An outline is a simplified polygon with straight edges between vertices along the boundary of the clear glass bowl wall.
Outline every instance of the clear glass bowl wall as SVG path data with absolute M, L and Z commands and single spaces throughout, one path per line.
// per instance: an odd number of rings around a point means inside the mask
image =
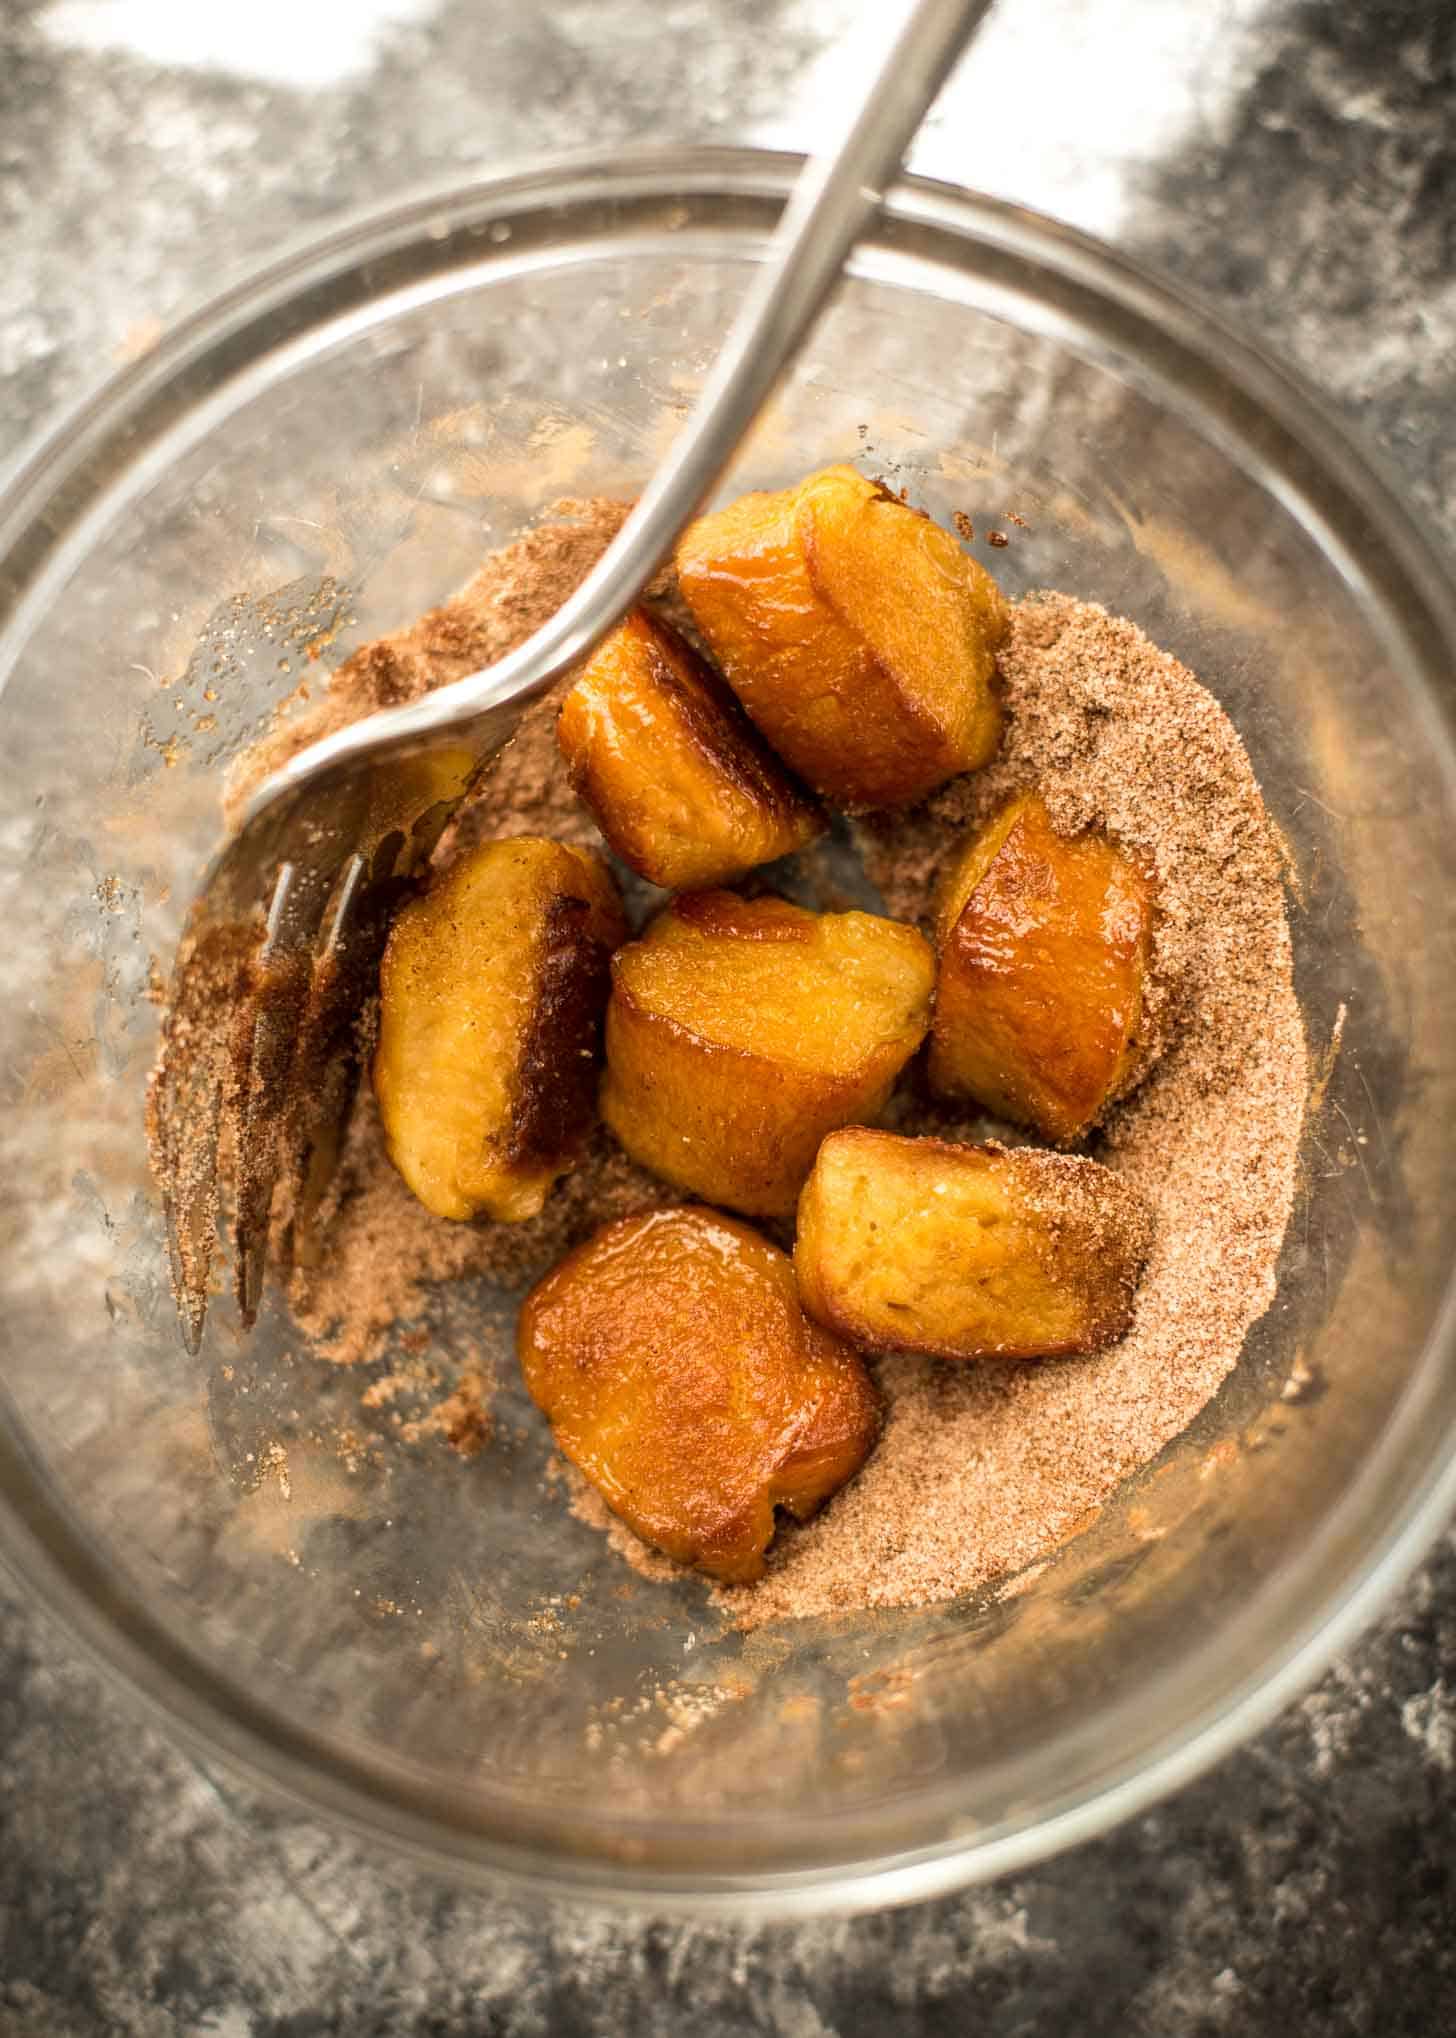
M 1277 1301 L 1204 1418 L 1021 1593 L 743 1637 L 720 1632 L 697 1582 L 644 1586 L 562 1504 L 541 1423 L 514 1388 L 497 1404 L 512 1441 L 470 1464 L 422 1447 L 350 1466 L 314 1433 L 369 1432 L 360 1376 L 312 1358 L 275 1300 L 249 1342 L 219 1306 L 198 1362 L 179 1344 L 140 1118 L 159 1015 L 147 992 L 216 834 L 219 772 L 306 671 L 298 640 L 340 625 L 325 662 L 452 593 L 489 548 L 565 494 L 632 492 L 671 436 L 743 290 L 794 166 L 750 153 L 704 153 L 526 173 L 350 228 L 216 305 L 91 406 L 21 472 L 2 509 L 0 1005 L 0 1334 L 5 1542 L 19 1570 L 200 1746 L 432 1859 L 611 1894 L 778 1906 L 908 1895 L 1021 1861 L 1125 1812 L 1251 1728 L 1354 1622 L 1439 1516 L 1456 1391 L 1441 1315 L 1452 1256 L 1455 974 L 1451 594 L 1404 513 L 1293 386 L 1129 268 L 1043 221 L 935 186 L 905 187 L 740 463 L 733 485 L 776 485 L 828 459 L 862 459 L 943 518 L 965 508 L 1003 585 L 1055 585 L 1127 613 L 1210 683 L 1239 726 L 1291 853 L 1298 985 L 1320 1079 Z M 445 1318 L 454 1357 L 486 1338 L 509 1382 L 513 1296 L 474 1292 Z M 675 1678 L 706 1716 L 675 1738 L 652 1694 Z M 259 1469 L 273 1444 L 287 1451 L 289 1492 Z

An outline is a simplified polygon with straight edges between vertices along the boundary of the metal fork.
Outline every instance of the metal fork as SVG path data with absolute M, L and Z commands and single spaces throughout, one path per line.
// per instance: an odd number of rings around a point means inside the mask
M 190 912 L 176 958 L 149 1110 L 181 1326 L 189 1351 L 198 1350 L 222 1220 L 221 1175 L 231 1174 L 236 1288 L 244 1326 L 253 1324 L 262 1290 L 275 1190 L 286 1182 L 295 1217 L 285 1251 L 306 1258 L 315 1248 L 310 1224 L 335 1162 L 360 1072 L 356 1017 L 374 980 L 392 909 L 425 866 L 453 812 L 512 734 L 526 705 L 593 648 L 639 595 L 712 490 L 818 314 L 937 92 L 992 0 L 917 0 L 846 121 L 838 146 L 806 164 L 776 229 L 771 248 L 684 429 L 601 560 L 553 618 L 504 660 L 403 707 L 379 712 L 299 753 L 255 791 L 236 832 L 214 859 Z

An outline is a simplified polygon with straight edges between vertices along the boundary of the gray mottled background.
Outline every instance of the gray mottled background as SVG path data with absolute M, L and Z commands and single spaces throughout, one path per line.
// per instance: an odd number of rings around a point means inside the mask
M 113 1696 L 40 1611 L 0 1593 L 0 2038 L 298 2038 L 552 2033 L 1009 2034 L 1444 2033 L 1456 2028 L 1456 1543 L 1448 1536 L 1380 1628 L 1265 1735 L 1214 1774 L 1115 1836 L 988 1890 L 877 1918 L 752 1930 L 616 1919 L 462 1895 L 380 1861 L 310 1821 L 259 1807 L 195 1768 Z M 871 0 L 143 0 L 0 0 L 0 456 L 238 267 L 346 207 L 530 150 L 627 138 L 725 137 L 811 142 L 834 92 L 839 38 Z M 1446 0 L 1006 0 L 920 142 L 915 166 L 1012 195 L 1108 235 L 1194 285 L 1294 360 L 1385 448 L 1431 521 L 1451 536 L 1456 515 L 1456 9 Z

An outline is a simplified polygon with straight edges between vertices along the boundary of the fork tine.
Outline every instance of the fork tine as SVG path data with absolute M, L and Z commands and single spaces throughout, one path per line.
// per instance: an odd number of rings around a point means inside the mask
M 357 853 L 345 868 L 329 907 L 306 1006 L 301 1020 L 290 1117 L 283 1138 L 278 1181 L 290 1219 L 280 1244 L 283 1270 L 317 1263 L 316 1221 L 341 1152 L 366 1053 L 362 1019 L 373 991 L 392 910 L 404 888 L 396 881 L 372 882 L 370 861 Z
M 221 1096 L 220 1085 L 209 1085 L 207 1122 L 199 1122 L 198 1162 L 208 1179 L 208 1190 L 200 1195 L 189 1185 L 163 1192 L 163 1207 L 173 1287 L 180 1311 L 185 1346 L 191 1356 L 198 1354 L 205 1317 L 210 1267 L 216 1234 L 215 1185 L 216 1155 Z
M 173 1282 L 186 1346 L 194 1356 L 199 1348 L 208 1297 L 208 1282 L 217 1230 L 217 1158 L 226 1070 L 216 1013 L 238 1001 L 244 986 L 252 941 L 244 929 L 203 925 L 190 928 L 178 957 L 157 1065 L 147 1095 L 147 1124 L 156 1170 L 163 1187 L 163 1205 Z
M 285 862 L 278 871 L 263 942 L 250 965 L 249 980 L 232 1032 L 230 1080 L 223 1085 L 223 1113 L 233 1167 L 235 1286 L 244 1327 L 251 1327 L 256 1318 L 266 1266 L 270 1216 L 277 1177 L 281 1130 L 288 1114 L 302 1018 L 311 983 L 313 944 L 329 893 L 331 872 L 319 865 Z
M 165 1050 L 154 1085 L 152 1104 L 162 1126 L 161 1150 L 165 1164 L 163 1209 L 173 1285 L 187 1349 L 194 1357 L 200 1347 L 216 1226 L 216 1157 L 222 1088 L 212 1072 L 200 1073 L 198 1061 L 183 1067 L 175 1050 Z
M 347 1039 L 330 1060 L 326 1053 L 320 1053 L 321 1072 L 308 1122 L 293 1143 L 288 1165 L 280 1176 L 280 1184 L 292 1209 L 286 1231 L 280 1243 L 280 1272 L 286 1280 L 295 1267 L 316 1268 L 321 1262 L 320 1218 L 325 1199 L 338 1167 L 359 1086 L 364 1056 Z

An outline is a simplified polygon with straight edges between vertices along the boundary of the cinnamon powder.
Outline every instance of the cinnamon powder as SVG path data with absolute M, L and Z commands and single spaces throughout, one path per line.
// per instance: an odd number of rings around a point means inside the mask
M 1007 718 L 1005 744 L 991 768 L 945 787 L 915 812 L 862 825 L 860 846 L 891 913 L 928 927 L 936 876 L 953 843 L 1019 790 L 1035 785 L 1060 830 L 1104 827 L 1155 875 L 1158 905 L 1141 1059 L 1152 1073 L 1110 1116 L 1091 1149 L 1148 1195 L 1159 1227 L 1128 1336 L 1094 1358 L 950 1365 L 903 1356 L 878 1363 L 888 1408 L 884 1437 L 862 1473 L 808 1525 L 782 1529 L 764 1580 L 713 1595 L 738 1625 L 879 1606 L 922 1604 L 960 1594 L 1042 1556 L 1191 1421 L 1236 1362 L 1248 1328 L 1267 1307 L 1292 1202 L 1307 1083 L 1305 1041 L 1293 990 L 1278 846 L 1237 732 L 1196 678 L 1132 627 L 1095 606 L 1048 594 L 1017 603 L 999 665 Z M 437 1284 L 471 1276 L 508 1286 L 534 1278 L 601 1222 L 674 1197 L 598 1132 L 538 1218 L 522 1225 L 458 1225 L 431 1216 L 410 1195 L 386 1158 L 372 1102 L 362 1101 L 335 1186 L 325 1266 L 293 1275 L 289 1303 L 317 1354 L 346 1363 L 373 1354 L 400 1324 L 426 1317 Z M 622 503 L 574 503 L 488 560 L 461 597 L 341 666 L 322 704 L 280 727 L 247 763 L 249 783 L 324 730 L 458 676 L 520 643 L 578 583 L 622 521 Z M 554 697 L 533 708 L 444 851 L 490 836 L 539 832 L 586 844 L 600 840 L 569 788 L 554 745 Z M 572 1481 L 572 1505 L 648 1576 L 664 1563 Z M 911 1087 L 894 1108 L 901 1129 L 978 1133 L 932 1109 Z M 472 1444 L 484 1439 L 489 1382 L 476 1376 L 460 1413 Z

